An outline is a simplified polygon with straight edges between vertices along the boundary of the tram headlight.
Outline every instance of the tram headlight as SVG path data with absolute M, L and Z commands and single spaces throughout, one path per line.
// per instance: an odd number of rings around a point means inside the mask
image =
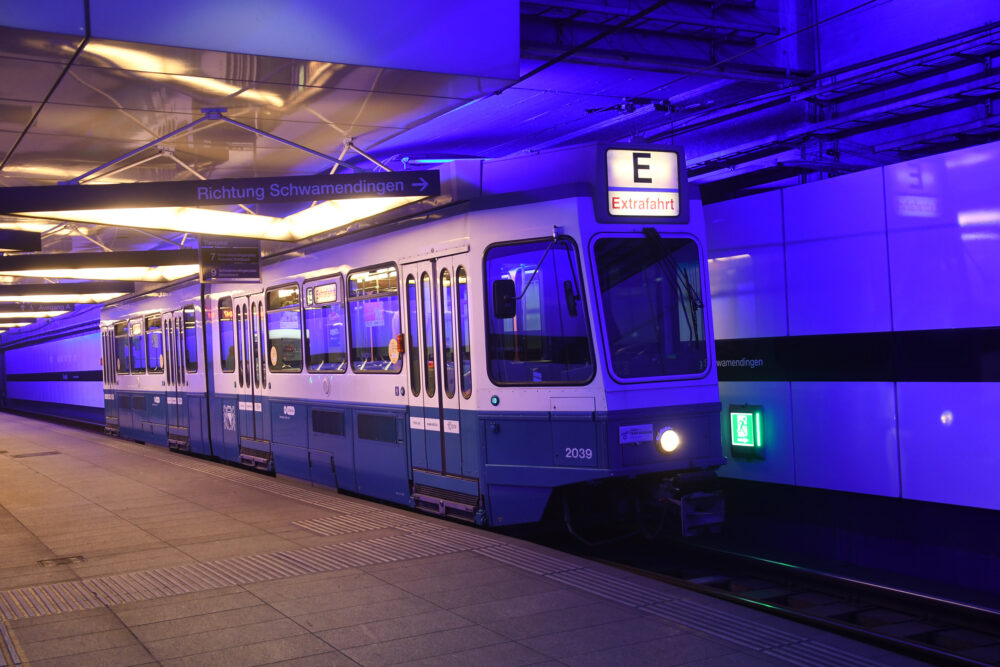
M 665 427 L 659 431 L 657 438 L 657 443 L 663 453 L 672 453 L 680 447 L 681 443 L 681 439 L 679 433 L 670 427 Z

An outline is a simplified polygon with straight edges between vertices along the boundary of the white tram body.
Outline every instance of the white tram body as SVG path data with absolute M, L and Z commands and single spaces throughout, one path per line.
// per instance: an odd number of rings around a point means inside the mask
M 705 494 L 696 490 L 723 462 L 703 223 L 698 201 L 688 200 L 683 221 L 654 217 L 603 222 L 598 211 L 610 200 L 595 167 L 602 149 L 591 146 L 556 153 L 561 171 L 541 156 L 479 164 L 481 195 L 417 218 L 399 220 L 364 233 L 346 234 L 264 258 L 260 284 L 200 284 L 192 279 L 106 304 L 100 320 L 106 360 L 104 389 L 108 429 L 125 437 L 269 471 L 371 497 L 498 526 L 538 521 L 556 490 L 592 488 L 619 479 L 680 505 Z M 688 522 L 719 520 L 714 502 L 685 508 Z

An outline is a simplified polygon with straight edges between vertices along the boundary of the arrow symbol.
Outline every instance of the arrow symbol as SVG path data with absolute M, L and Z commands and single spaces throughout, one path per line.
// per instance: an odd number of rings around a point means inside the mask
M 418 186 L 421 192 L 425 191 L 429 183 L 422 177 L 417 181 L 412 183 L 413 186 Z

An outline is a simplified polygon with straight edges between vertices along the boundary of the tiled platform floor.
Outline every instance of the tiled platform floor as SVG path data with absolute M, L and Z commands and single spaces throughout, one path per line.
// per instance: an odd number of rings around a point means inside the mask
M 0 413 L 0 664 L 61 665 L 348 665 L 416 664 L 475 665 L 762 665 L 781 664 L 840 665 L 913 664 L 906 660 L 870 647 L 484 531 L 350 498 L 289 480 L 273 478 L 63 426 Z

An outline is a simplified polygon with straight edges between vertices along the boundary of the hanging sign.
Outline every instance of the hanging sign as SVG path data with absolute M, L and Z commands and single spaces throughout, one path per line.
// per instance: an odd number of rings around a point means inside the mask
M 251 204 L 319 201 L 344 199 L 435 196 L 440 194 L 440 174 L 436 170 L 396 172 L 366 172 L 346 174 L 182 181 L 178 182 L 138 183 L 103 185 L 67 185 L 0 188 L 0 213 L 10 213 L 117 208 L 133 208 Z
M 205 283 L 225 282 L 256 283 L 261 281 L 260 262 L 260 241 L 236 237 L 210 236 L 199 236 L 200 282 Z

